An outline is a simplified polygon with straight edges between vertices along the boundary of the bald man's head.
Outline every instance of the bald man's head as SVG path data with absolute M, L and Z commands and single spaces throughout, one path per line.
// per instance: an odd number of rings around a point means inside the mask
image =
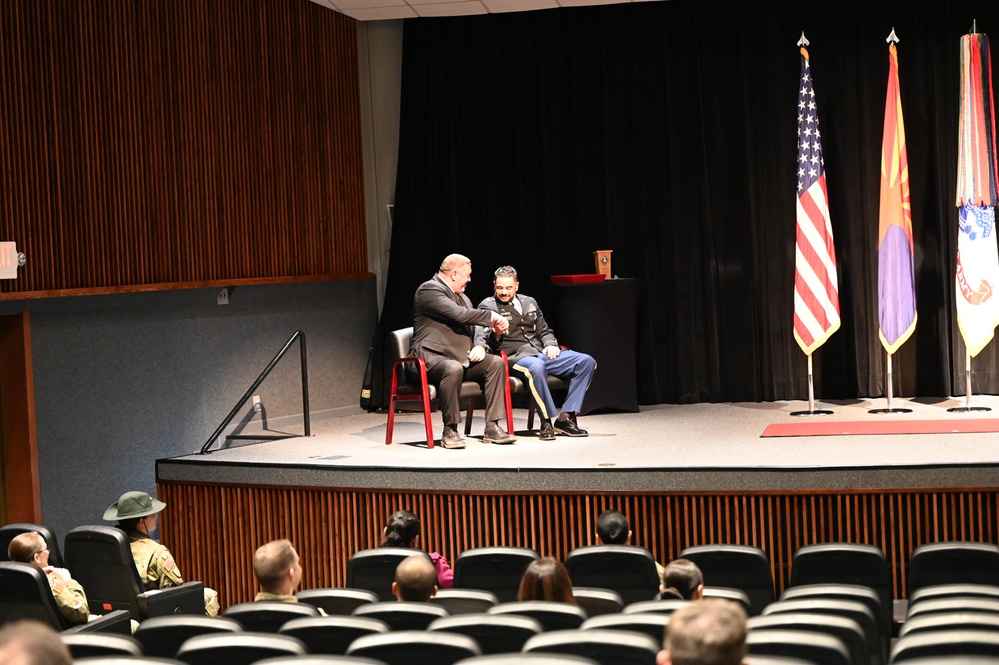
M 437 577 L 435 568 L 429 558 L 423 555 L 414 555 L 403 560 L 397 567 L 392 590 L 397 599 L 401 601 L 426 602 L 437 593 Z

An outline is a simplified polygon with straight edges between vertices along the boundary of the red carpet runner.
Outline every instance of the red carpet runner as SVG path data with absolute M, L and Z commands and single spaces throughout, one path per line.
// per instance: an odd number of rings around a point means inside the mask
M 770 424 L 760 437 L 832 436 L 862 435 L 972 433 L 999 432 L 999 419 L 982 419 L 978 418 L 960 419 L 955 418 L 951 420 L 927 420 L 891 421 L 883 420 L 861 421 L 808 421 Z

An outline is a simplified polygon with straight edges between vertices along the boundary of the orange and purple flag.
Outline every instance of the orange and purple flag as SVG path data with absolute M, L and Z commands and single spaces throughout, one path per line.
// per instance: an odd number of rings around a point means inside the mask
M 915 328 L 917 318 L 914 269 L 914 247 L 907 158 L 903 117 L 898 78 L 898 59 L 895 44 L 889 44 L 890 65 L 885 109 L 882 150 L 878 254 L 879 258 L 879 337 L 887 353 L 892 354 L 910 337 Z

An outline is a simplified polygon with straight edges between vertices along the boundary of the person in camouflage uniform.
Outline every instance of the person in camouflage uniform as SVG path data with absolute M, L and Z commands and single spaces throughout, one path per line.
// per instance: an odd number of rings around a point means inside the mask
M 302 578 L 303 571 L 300 562 L 300 558 L 291 541 L 284 539 L 269 542 L 258 548 L 253 555 L 253 570 L 261 589 L 253 601 L 299 602 L 294 594 Z
M 67 569 L 49 566 L 49 549 L 43 537 L 36 531 L 30 531 L 14 537 L 8 546 L 8 556 L 11 561 L 33 564 L 42 569 L 46 576 L 58 609 L 71 625 L 85 624 L 89 618 L 89 609 L 87 597 L 81 585 L 73 578 Z
M 118 502 L 108 508 L 102 518 L 107 521 L 118 521 L 117 526 L 127 534 L 136 568 L 147 591 L 184 584 L 184 580 L 178 566 L 168 548 L 148 536 L 157 527 L 157 514 L 166 507 L 165 503 L 151 497 L 146 493 L 139 491 L 131 491 L 121 495 Z M 206 615 L 217 616 L 219 612 L 218 594 L 215 590 L 204 587 L 204 602 Z

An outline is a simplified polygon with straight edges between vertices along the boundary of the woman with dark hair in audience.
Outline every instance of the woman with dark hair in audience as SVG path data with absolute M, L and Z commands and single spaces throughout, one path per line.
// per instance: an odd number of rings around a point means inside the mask
M 415 514 L 407 510 L 399 510 L 391 515 L 386 526 L 383 530 L 383 540 L 379 547 L 420 548 L 420 520 Z M 444 589 L 453 587 L 453 572 L 447 560 L 437 552 L 430 552 L 429 555 L 437 573 L 438 587 Z
M 697 600 L 702 598 L 704 585 L 702 572 L 694 562 L 686 559 L 676 559 L 665 567 L 662 584 L 660 588 L 660 598 L 667 599 Z
M 552 557 L 545 557 L 530 564 L 524 574 L 518 592 L 518 601 L 540 600 L 562 602 L 572 604 L 577 604 L 573 594 L 571 581 L 566 568 L 562 563 Z

